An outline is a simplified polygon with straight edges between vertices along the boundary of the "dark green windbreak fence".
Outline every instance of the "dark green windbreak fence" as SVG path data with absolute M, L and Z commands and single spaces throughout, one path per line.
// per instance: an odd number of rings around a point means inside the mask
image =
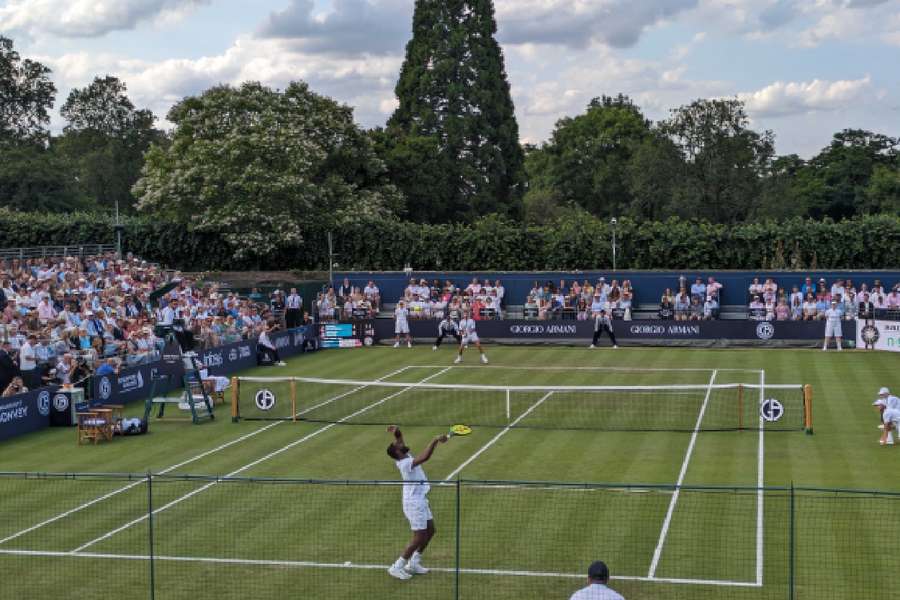
M 429 497 L 438 532 L 422 561 L 432 572 L 401 582 L 385 573 L 410 538 L 409 526 L 401 511 L 401 483 L 376 481 L 322 481 L 146 475 L 59 475 L 0 473 L 0 569 L 4 574 L 2 598 L 123 599 L 414 598 L 418 600 L 465 598 L 567 598 L 584 584 L 587 565 L 598 558 L 607 562 L 614 577 L 609 585 L 629 599 L 870 599 L 891 598 L 900 510 L 900 494 L 809 489 L 689 487 L 462 480 L 432 483 Z

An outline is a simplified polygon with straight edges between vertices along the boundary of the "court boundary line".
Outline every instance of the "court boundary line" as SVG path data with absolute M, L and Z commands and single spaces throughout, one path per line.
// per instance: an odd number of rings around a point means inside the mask
M 225 476 L 225 478 L 233 477 L 291 449 L 331 429 L 408 391 L 417 385 L 425 383 L 430 379 L 443 375 L 450 367 L 446 368 L 394 393 L 368 405 L 337 421 L 320 428 L 233 471 Z M 149 515 L 145 514 L 90 541 L 75 548 L 72 552 L 79 552 L 111 537 L 146 520 L 152 515 L 158 514 L 197 495 L 219 483 L 219 481 L 212 481 L 155 509 Z
M 537 401 L 511 423 L 499 432 L 444 479 L 444 481 L 448 481 L 457 475 L 466 467 L 492 446 L 502 437 L 524 418 L 537 408 L 555 392 L 550 391 Z
M 0 549 L 0 555 L 26 556 L 52 558 L 72 558 L 116 560 L 178 562 L 194 563 L 309 568 L 360 570 L 387 570 L 390 565 L 345 562 L 341 563 L 329 563 L 325 562 L 205 557 L 191 557 L 160 555 L 153 556 L 69 551 L 70 552 L 16 550 Z M 639 576 L 614 575 L 610 578 L 614 580 L 691 585 L 704 585 L 724 587 L 758 588 L 763 586 L 757 583 L 726 580 L 711 580 L 684 578 L 651 578 Z M 460 568 L 459 574 L 524 577 L 548 578 L 585 579 L 584 573 L 566 573 L 518 570 Z M 430 571 L 444 573 L 456 573 L 458 569 L 447 567 L 429 567 Z
M 678 479 L 663 522 L 658 542 L 654 552 L 648 572 L 647 579 L 654 579 L 659 563 L 680 493 L 696 443 L 703 418 L 705 414 L 718 370 L 713 370 L 707 388 L 707 392 L 700 410 L 679 474 Z
M 687 372 L 710 373 L 714 371 L 723 372 L 731 372 L 758 373 L 759 369 L 731 368 L 691 368 L 639 367 L 587 366 L 551 366 L 537 365 L 533 366 L 525 365 L 521 366 L 490 363 L 486 365 L 477 365 L 457 364 L 453 365 L 453 369 L 467 369 L 498 370 L 502 369 L 515 370 L 560 371 L 577 370 L 623 372 Z M 412 365 L 412 368 L 441 368 L 445 365 Z
M 0 539 L 0 545 L 37 530 L 83 510 L 142 484 L 146 483 L 146 479 L 141 479 L 100 496 L 25 529 Z M 223 444 L 157 472 L 153 475 L 164 475 L 189 464 L 237 444 L 288 421 L 277 421 L 266 425 Z M 341 394 L 310 408 L 299 412 L 296 416 L 300 415 L 340 399 L 365 387 L 361 386 L 353 390 Z M 406 366 L 380 377 L 377 381 L 400 374 L 413 367 Z

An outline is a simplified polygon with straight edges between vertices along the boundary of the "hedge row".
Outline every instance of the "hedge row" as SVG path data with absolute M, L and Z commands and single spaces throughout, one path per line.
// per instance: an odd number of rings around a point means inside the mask
M 900 215 L 864 216 L 844 222 L 800 220 L 722 225 L 673 219 L 663 222 L 621 221 L 617 227 L 617 267 L 631 269 L 806 269 L 869 269 L 900 268 Z M 333 232 L 336 268 L 358 270 L 400 270 L 407 264 L 418 270 L 566 270 L 611 268 L 612 263 L 611 224 L 587 216 L 565 219 L 548 226 L 524 226 L 488 216 L 473 225 L 423 225 L 393 221 L 375 221 L 351 225 Z M 301 246 L 283 247 L 266 256 L 238 261 L 216 232 L 193 232 L 188 224 L 167 222 L 143 216 L 124 219 L 124 249 L 144 258 L 186 270 L 328 270 L 327 232 L 308 230 Z M 0 248 L 6 248 L 85 243 L 113 243 L 115 236 L 110 219 L 88 214 L 48 214 L 18 213 L 0 209 Z

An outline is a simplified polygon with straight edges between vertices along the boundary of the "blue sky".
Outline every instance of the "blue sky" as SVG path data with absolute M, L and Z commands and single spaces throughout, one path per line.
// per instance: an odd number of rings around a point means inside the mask
M 670 109 L 700 97 L 738 97 L 745 100 L 755 128 L 775 131 L 778 152 L 811 156 L 827 144 L 834 132 L 855 126 L 900 137 L 900 0 L 495 0 L 500 41 L 503 47 L 523 141 L 539 142 L 547 138 L 558 118 L 581 113 L 592 97 L 621 92 L 632 96 L 652 120 L 665 118 Z M 413 0 L 0 0 L 0 34 L 13 38 L 19 50 L 52 66 L 59 91 L 58 107 L 72 87 L 83 87 L 96 75 L 114 74 L 125 80 L 135 104 L 152 109 L 162 120 L 172 103 L 215 84 L 257 80 L 281 88 L 293 79 L 304 79 L 315 89 L 354 107 L 357 120 L 366 127 L 383 124 L 395 105 L 393 90 L 410 33 Z

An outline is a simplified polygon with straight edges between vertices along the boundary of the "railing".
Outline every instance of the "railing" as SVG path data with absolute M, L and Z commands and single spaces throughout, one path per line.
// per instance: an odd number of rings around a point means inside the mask
M 0 473 L 0 566 L 6 574 L 3 597 L 16 598 L 328 598 L 374 598 L 407 597 L 428 600 L 466 598 L 566 598 L 585 585 L 587 565 L 600 558 L 611 567 L 610 586 L 628 598 L 802 600 L 890 598 L 897 560 L 885 546 L 900 512 L 900 493 L 783 487 L 731 487 L 455 480 L 431 482 L 428 497 L 437 531 L 421 562 L 432 571 L 402 583 L 386 572 L 410 538 L 409 526 L 401 509 L 402 481 L 336 481 L 202 476 Z M 664 517 L 675 493 L 680 501 L 671 519 Z
M 0 259 L 25 259 L 55 257 L 79 257 L 92 256 L 116 252 L 117 248 L 115 244 L 71 244 L 73 245 L 32 247 L 24 248 L 0 249 Z

